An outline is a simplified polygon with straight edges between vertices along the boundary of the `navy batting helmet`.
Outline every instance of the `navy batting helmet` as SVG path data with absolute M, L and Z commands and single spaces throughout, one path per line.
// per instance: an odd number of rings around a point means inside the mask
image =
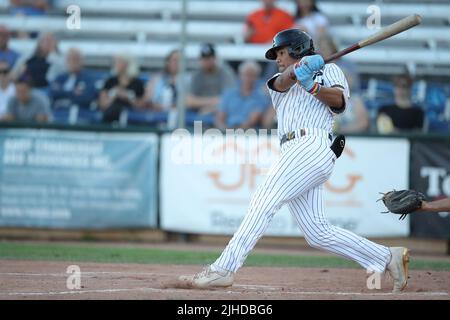
M 284 47 L 288 47 L 288 52 L 291 57 L 295 59 L 299 59 L 305 55 L 314 54 L 314 50 L 313 41 L 311 37 L 307 33 L 302 31 L 298 29 L 288 29 L 277 33 L 273 39 L 273 43 L 271 48 L 266 52 L 265 57 L 270 60 L 276 60 L 276 51 L 280 48 Z

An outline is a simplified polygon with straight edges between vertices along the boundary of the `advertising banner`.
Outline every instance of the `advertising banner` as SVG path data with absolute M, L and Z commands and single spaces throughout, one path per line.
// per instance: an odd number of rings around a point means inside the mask
M 161 227 L 166 230 L 191 233 L 231 235 L 235 232 L 247 211 L 252 195 L 263 180 L 269 168 L 279 156 L 279 142 L 276 136 L 257 136 L 193 135 L 165 135 L 162 139 L 161 160 L 160 197 Z M 400 222 L 392 215 L 384 215 L 379 212 L 385 210 L 381 202 L 375 202 L 380 196 L 379 192 L 396 188 L 405 188 L 408 184 L 409 141 L 401 139 L 348 138 L 344 153 L 336 162 L 332 176 L 324 186 L 324 203 L 326 214 L 331 223 L 365 236 L 406 236 L 409 232 L 408 220 Z M 273 236 L 299 236 L 303 234 L 289 212 L 287 206 L 283 206 L 275 215 L 265 234 Z
M 63 228 L 85 228 L 89 229 L 133 227 L 156 227 L 157 217 L 156 196 L 158 141 L 157 136 L 153 134 L 83 132 L 28 129 L 7 129 L 0 131 L 0 226 Z
M 450 197 L 450 144 L 448 141 L 422 142 L 417 141 L 412 144 L 411 184 L 411 188 L 419 191 L 426 195 L 428 201 L 437 200 L 444 197 Z M 450 239 L 450 212 L 440 212 L 438 213 L 416 213 L 411 215 L 411 235 L 417 237 L 441 239 Z

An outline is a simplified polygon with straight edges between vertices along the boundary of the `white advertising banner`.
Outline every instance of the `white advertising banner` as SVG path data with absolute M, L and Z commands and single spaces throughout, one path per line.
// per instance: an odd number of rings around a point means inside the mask
M 279 144 L 277 136 L 260 137 L 252 137 L 216 135 L 163 135 L 161 145 L 160 206 L 162 230 L 191 233 L 231 235 L 236 231 L 247 210 L 252 195 L 263 180 L 270 166 L 279 157 Z M 380 214 L 385 210 L 381 201 L 377 202 L 380 197 L 379 192 L 394 189 L 400 190 L 408 187 L 409 155 L 409 142 L 405 139 L 361 138 L 349 137 L 344 152 L 336 162 L 333 173 L 324 186 L 324 203 L 327 217 L 332 224 L 368 237 L 405 236 L 409 234 L 409 220 L 398 221 L 398 216 L 390 214 Z M 285 205 L 274 217 L 265 235 L 276 236 L 303 236 L 301 232 Z

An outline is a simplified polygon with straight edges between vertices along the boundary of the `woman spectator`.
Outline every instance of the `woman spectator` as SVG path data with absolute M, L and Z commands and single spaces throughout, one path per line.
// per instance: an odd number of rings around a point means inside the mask
M 342 114 L 335 118 L 335 130 L 340 133 L 344 134 L 351 133 L 358 133 L 367 132 L 370 126 L 368 110 L 361 96 L 360 87 L 360 79 L 356 64 L 347 59 L 340 58 L 334 61 L 343 71 L 349 84 L 350 93 L 350 97 L 347 102 L 346 111 Z M 324 57 L 330 56 L 338 51 L 336 44 L 330 36 L 326 33 L 322 34 L 317 43 L 319 53 Z
M 118 120 L 122 111 L 126 109 L 142 109 L 144 105 L 143 100 L 144 90 L 144 86 L 141 80 L 138 78 L 139 68 L 135 60 L 131 57 L 125 54 L 114 56 L 114 75 L 108 79 L 106 81 L 103 88 L 100 92 L 98 105 L 103 112 L 103 121 L 110 123 Z
M 313 39 L 314 43 L 317 41 L 322 34 L 326 33 L 329 23 L 327 17 L 322 13 L 321 13 L 317 7 L 315 0 L 296 0 L 296 5 L 295 22 L 297 27 L 308 33 Z
M 0 117 L 7 112 L 7 108 L 8 102 L 15 94 L 15 88 L 13 83 L 12 83 L 9 75 L 10 69 L 9 65 L 7 61 L 0 60 Z
M 173 50 L 166 56 L 164 68 L 162 72 L 151 79 L 148 83 L 146 87 L 144 99 L 147 104 L 152 109 L 156 111 L 168 111 L 176 107 L 177 95 L 176 85 L 178 72 L 178 65 L 180 57 L 180 53 L 179 50 Z
M 15 75 L 26 73 L 32 77 L 33 84 L 35 88 L 44 88 L 48 87 L 49 83 L 55 80 L 57 76 L 65 72 L 66 68 L 65 64 L 64 57 L 60 52 L 57 46 L 57 41 L 53 33 L 47 32 L 49 33 L 44 33 L 39 37 L 35 51 L 32 55 L 25 56 L 18 61 L 13 71 Z

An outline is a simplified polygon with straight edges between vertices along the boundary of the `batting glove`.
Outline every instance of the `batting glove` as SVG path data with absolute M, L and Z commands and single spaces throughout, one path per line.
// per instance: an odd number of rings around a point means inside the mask
M 315 54 L 317 55 L 307 56 L 304 57 L 300 60 L 313 72 L 314 72 L 318 71 L 323 68 L 324 64 L 324 61 L 321 55 L 319 55 Z
M 303 87 L 308 91 L 312 89 L 315 83 L 314 84 L 313 77 L 313 72 L 309 69 L 307 65 L 300 61 L 301 62 L 297 62 L 294 66 L 294 72 L 297 79 L 302 86 Z
M 305 90 L 314 95 L 317 95 L 320 89 L 320 84 L 313 82 L 313 76 L 315 72 L 320 70 L 324 66 L 324 62 L 323 58 L 319 55 L 314 55 L 312 56 L 306 56 L 302 58 L 299 62 L 294 65 L 294 72 L 297 79 L 304 88 Z

